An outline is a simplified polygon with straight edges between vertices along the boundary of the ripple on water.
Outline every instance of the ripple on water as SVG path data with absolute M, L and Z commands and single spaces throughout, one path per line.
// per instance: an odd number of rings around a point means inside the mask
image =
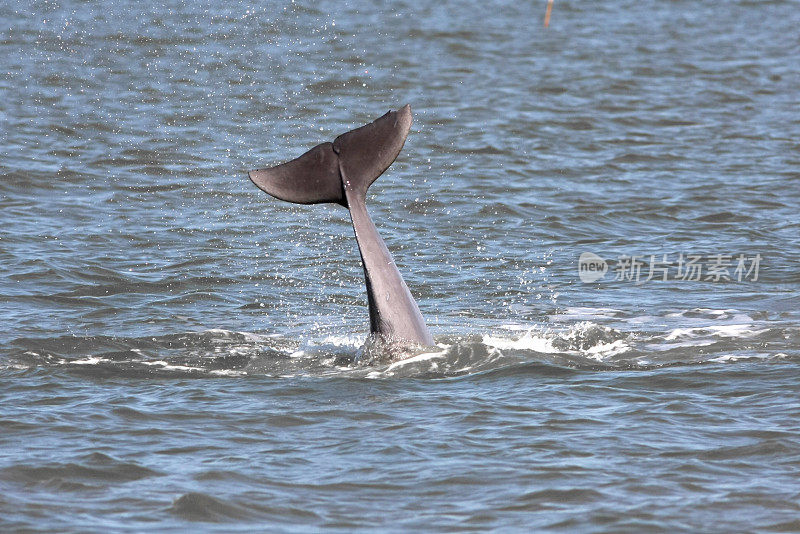
M 193 530 L 457 530 L 698 531 L 795 531 L 798 517 L 798 274 L 797 65 L 798 10 L 793 2 L 556 2 L 547 30 L 534 3 L 434 2 L 287 4 L 285 9 L 235 2 L 51 2 L 35 7 L 13 0 L 1 4 L 0 151 L 0 531 Z M 367 204 L 438 341 L 435 347 L 405 349 L 403 362 L 366 338 L 368 321 L 362 271 L 346 211 L 337 206 L 295 206 L 266 197 L 248 181 L 245 170 L 281 162 L 408 101 L 415 110 L 414 125 L 399 159 L 371 188 Z M 576 261 L 586 251 L 613 261 L 621 255 L 762 254 L 758 281 L 617 281 L 613 265 L 601 282 L 582 284 Z

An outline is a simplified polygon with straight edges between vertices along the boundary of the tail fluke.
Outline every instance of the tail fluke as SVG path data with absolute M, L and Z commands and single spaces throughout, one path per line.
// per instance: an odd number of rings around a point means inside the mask
M 365 193 L 371 184 L 395 161 L 403 146 L 410 129 L 412 118 L 409 104 L 397 111 L 391 111 L 371 123 L 343 134 L 336 138 L 333 144 L 333 149 L 339 156 L 339 163 L 345 188 Z
M 347 206 L 339 170 L 339 159 L 333 149 L 332 143 L 324 143 L 313 148 L 299 157 L 286 163 L 270 168 L 252 171 L 248 173 L 254 184 L 267 193 L 279 199 L 295 203 L 307 204 L 326 203 L 337 203 Z
M 365 194 L 368 188 L 395 160 L 403 146 L 412 122 L 410 106 L 406 105 L 398 111 L 391 111 L 371 123 L 341 135 L 332 143 L 324 143 L 315 147 L 299 157 L 286 163 L 274 167 L 252 171 L 248 173 L 254 184 L 267 193 L 282 200 L 301 204 L 336 203 L 346 206 L 345 189 Z

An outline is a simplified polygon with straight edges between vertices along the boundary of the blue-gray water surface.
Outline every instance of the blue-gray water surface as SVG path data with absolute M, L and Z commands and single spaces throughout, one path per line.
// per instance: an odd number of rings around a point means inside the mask
M 0 531 L 387 531 L 538 530 L 632 532 L 800 530 L 800 140 L 800 3 L 791 1 L 555 1 L 549 28 L 542 27 L 546 2 L 243 2 L 7 1 L 0 9 Z M 270 198 L 248 182 L 246 170 L 281 163 L 408 102 L 416 122 L 398 160 L 371 188 L 367 204 L 438 343 L 392 359 L 371 343 L 361 262 L 346 210 L 334 205 L 300 206 Z

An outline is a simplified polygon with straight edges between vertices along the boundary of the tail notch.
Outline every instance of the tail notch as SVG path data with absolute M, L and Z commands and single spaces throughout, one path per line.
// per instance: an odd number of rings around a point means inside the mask
M 334 141 L 320 144 L 297 158 L 273 167 L 251 171 L 247 174 L 255 185 L 272 196 L 285 201 L 302 204 L 335 203 L 347 207 L 346 190 L 364 194 L 372 183 L 395 161 L 404 144 L 412 122 L 411 109 L 408 104 L 396 111 L 390 111 L 371 123 L 338 136 Z

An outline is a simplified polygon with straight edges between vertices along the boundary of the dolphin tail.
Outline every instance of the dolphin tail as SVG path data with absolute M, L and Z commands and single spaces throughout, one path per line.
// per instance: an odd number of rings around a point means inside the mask
M 294 160 L 269 168 L 251 171 L 248 174 L 253 183 L 268 194 L 285 201 L 304 204 L 329 203 L 336 203 L 347 206 L 340 174 L 338 157 L 333 150 L 333 144 L 329 142 L 318 145 Z
M 391 111 L 371 123 L 338 136 L 333 143 L 322 143 L 295 159 L 274 167 L 249 172 L 249 177 L 258 188 L 279 199 L 300 204 L 335 203 L 348 207 L 345 191 L 363 197 L 371 184 L 392 164 L 402 149 L 412 122 L 410 105 L 406 105 L 398 111 Z
M 333 143 L 333 149 L 339 156 L 339 167 L 345 190 L 365 195 L 368 188 L 396 159 L 404 144 L 412 123 L 411 107 L 408 104 L 396 111 L 390 111 L 373 122 L 343 134 L 336 138 Z
M 366 208 L 365 199 L 368 188 L 395 160 L 403 146 L 412 122 L 410 105 L 406 105 L 398 111 L 391 111 L 369 124 L 340 135 L 333 142 L 319 145 L 292 161 L 270 168 L 249 172 L 250 178 L 260 189 L 277 198 L 291 202 L 308 204 L 321 203 L 337 203 L 349 209 L 365 275 L 370 316 L 371 332 L 387 339 L 394 339 L 432 346 L 433 341 L 418 307 L 369 215 Z

